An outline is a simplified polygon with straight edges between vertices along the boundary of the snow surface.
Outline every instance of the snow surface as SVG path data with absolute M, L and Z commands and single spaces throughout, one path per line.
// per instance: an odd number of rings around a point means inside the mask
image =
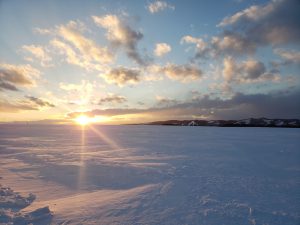
M 237 225 L 241 224 L 290 225 L 300 224 L 300 129 L 277 128 L 240 128 L 161 126 L 96 126 L 82 130 L 80 126 L 50 125 L 0 125 L 0 223 L 5 224 L 67 224 L 214 224 Z

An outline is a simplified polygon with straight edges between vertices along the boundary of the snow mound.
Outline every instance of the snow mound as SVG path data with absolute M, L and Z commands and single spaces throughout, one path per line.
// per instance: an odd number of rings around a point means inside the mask
M 0 183 L 0 225 L 4 224 L 8 225 L 12 224 L 17 225 L 21 225 L 30 224 L 35 225 L 39 224 L 43 225 L 50 224 L 52 216 L 48 206 L 46 207 L 40 208 L 28 213 L 22 213 L 20 210 L 30 205 L 35 199 L 35 194 L 30 193 L 28 197 L 21 196 L 19 193 L 15 192 L 9 187 L 3 187 Z

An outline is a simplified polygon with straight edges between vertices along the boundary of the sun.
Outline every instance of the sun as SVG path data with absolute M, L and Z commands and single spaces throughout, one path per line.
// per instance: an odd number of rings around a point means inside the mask
M 75 117 L 75 122 L 80 125 L 84 126 L 90 124 L 92 121 L 93 120 L 89 117 L 85 115 L 82 115 L 78 116 L 76 119 Z

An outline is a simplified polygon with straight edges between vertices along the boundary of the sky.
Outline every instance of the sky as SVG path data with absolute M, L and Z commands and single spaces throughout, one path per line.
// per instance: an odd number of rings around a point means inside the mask
M 285 118 L 300 118 L 300 0 L 255 1 L 251 0 L 188 0 L 184 1 L 176 0 L 161 1 L 145 0 L 111 1 L 51 0 L 0 0 L 0 122 L 21 121 L 45 121 L 57 123 L 71 121 L 81 115 L 86 115 L 101 123 L 114 124 L 135 123 L 174 119 L 240 119 L 252 117 Z

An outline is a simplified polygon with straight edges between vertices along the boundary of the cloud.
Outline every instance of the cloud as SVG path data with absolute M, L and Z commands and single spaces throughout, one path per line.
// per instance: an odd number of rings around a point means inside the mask
M 34 32 L 40 34 L 45 35 L 49 35 L 53 32 L 49 29 L 35 28 L 34 28 Z
M 37 45 L 26 45 L 22 46 L 22 48 L 24 51 L 28 52 L 35 58 L 40 61 L 40 64 L 45 67 L 51 66 L 50 63 L 52 60 L 52 59 L 47 52 L 43 46 Z
M 75 118 L 79 116 L 80 115 L 84 114 L 91 117 L 98 116 L 98 115 L 103 116 L 109 116 L 124 115 L 140 113 L 146 111 L 142 109 L 137 109 L 131 108 L 133 109 L 119 108 L 115 108 L 113 109 L 96 109 L 89 111 L 85 111 L 71 112 L 67 114 L 67 117 L 70 118 Z
M 240 93 L 236 94 L 233 98 L 227 101 L 232 106 L 227 110 L 220 110 L 215 114 L 220 118 L 226 118 L 230 119 L 237 118 L 262 117 L 277 118 L 300 118 L 300 108 L 298 103 L 297 105 L 297 101 L 299 101 L 300 91 L 296 91 L 292 92 L 279 92 L 267 94 L 255 94 L 247 95 Z
M 274 50 L 275 54 L 279 55 L 284 61 L 283 60 L 283 64 L 288 64 L 292 63 L 300 65 L 300 52 L 298 51 L 292 50 L 280 49 L 276 49 Z
M 235 61 L 234 60 L 232 57 L 225 57 L 223 61 L 223 76 L 226 81 L 230 81 L 233 80 L 234 77 L 237 70 Z
M 0 80 L 0 91 L 8 90 L 13 91 L 19 91 L 17 87 L 10 83 L 5 82 Z
M 80 80 L 82 81 L 78 84 L 68 83 L 62 83 L 64 82 L 59 83 L 59 87 L 63 90 L 65 90 L 67 94 L 65 95 L 64 96 L 64 97 L 69 104 L 82 105 L 89 105 L 92 100 L 94 96 L 94 93 L 95 83 L 93 83 L 87 80 Z
M 154 54 L 159 57 L 160 57 L 170 52 L 171 50 L 171 46 L 165 43 L 157 43 L 155 47 Z
M 210 115 L 210 117 L 221 119 L 239 119 L 253 117 L 288 118 L 300 118 L 300 106 L 296 104 L 297 100 L 300 96 L 300 90 L 295 91 L 279 92 L 275 92 L 267 94 L 249 94 L 237 93 L 229 99 L 223 99 L 217 98 L 213 99 L 206 95 L 200 98 L 192 103 L 188 104 L 192 107 L 198 106 L 202 111 L 207 112 L 213 112 L 213 115 Z
M 38 110 L 38 108 L 34 105 L 29 104 L 25 102 L 10 102 L 6 100 L 2 99 L 0 99 L 0 112 L 16 113 L 17 112 L 25 110 Z
M 144 102 L 138 101 L 137 104 L 141 106 L 145 105 L 145 103 Z
M 190 64 L 182 65 L 168 64 L 165 66 L 160 68 L 160 72 L 163 73 L 169 78 L 173 80 L 177 80 L 183 82 L 189 82 L 191 81 L 200 79 L 202 77 L 203 73 L 200 69 L 193 65 L 188 65 Z
M 157 13 L 166 9 L 168 9 L 175 10 L 175 6 L 172 5 L 167 3 L 168 2 L 162 1 L 157 1 L 150 3 L 147 7 L 148 11 L 153 14 L 156 13 Z
M 63 90 L 68 91 L 76 91 L 81 92 L 85 91 L 86 92 L 81 94 L 86 94 L 92 92 L 94 87 L 94 85 L 88 81 L 86 80 L 81 80 L 81 82 L 80 84 L 64 83 L 63 82 L 59 83 L 59 87 Z
M 127 99 L 123 96 L 111 94 L 110 95 L 99 99 L 98 104 L 101 105 L 107 103 L 114 103 L 121 104 L 127 101 Z
M 31 96 L 24 96 L 37 106 L 40 107 L 55 107 L 55 105 L 45 100 L 42 100 L 42 99 Z
M 154 64 L 150 65 L 145 68 L 146 77 L 145 75 L 144 78 L 146 81 L 159 81 L 164 79 L 164 76 L 162 74 L 162 66 Z
M 102 47 L 98 45 L 92 40 L 85 37 L 81 32 L 80 24 L 77 23 L 73 21 L 71 21 L 66 25 L 62 25 L 57 27 L 57 32 L 63 39 L 67 41 L 74 46 L 87 61 L 94 61 L 102 63 L 110 63 L 113 61 L 113 57 L 106 47 Z
M 141 75 L 139 70 L 135 69 L 131 69 L 123 67 L 119 67 L 119 68 L 112 69 L 107 73 L 101 74 L 100 76 L 104 78 L 107 83 L 113 83 L 118 85 L 119 86 L 123 86 L 126 84 L 135 84 L 139 82 L 140 81 L 140 77 Z
M 14 113 L 22 111 L 33 110 L 39 110 L 43 108 L 54 107 L 56 106 L 47 101 L 42 99 L 31 96 L 25 96 L 25 99 L 15 100 L 1 99 L 0 97 L 0 112 L 5 112 Z
M 54 39 L 50 41 L 50 44 L 58 50 L 59 50 L 59 53 L 62 54 L 66 56 L 66 61 L 71 64 L 80 66 L 81 67 L 86 69 L 87 68 L 91 68 L 92 66 L 92 65 L 89 60 L 86 60 L 79 55 L 74 51 L 72 47 L 64 42 L 57 39 Z
M 197 58 L 205 56 L 208 52 L 209 51 L 208 46 L 208 44 L 201 38 L 196 38 L 188 35 L 183 37 L 182 38 L 180 42 L 182 44 L 186 43 L 189 44 L 195 44 L 196 46 L 196 55 L 195 57 Z
M 217 26 L 226 28 L 223 37 L 213 40 L 214 45 L 222 50 L 230 50 L 239 53 L 251 53 L 259 46 L 271 45 L 274 46 L 284 44 L 299 44 L 300 40 L 300 33 L 299 24 L 300 16 L 299 12 L 300 2 L 297 0 L 274 0 L 264 5 L 255 5 L 250 7 L 231 16 L 224 18 Z
M 126 108 L 102 109 L 95 109 L 90 111 L 80 112 L 72 112 L 68 114 L 68 118 L 73 118 L 83 113 L 92 116 L 102 115 L 103 116 L 114 116 L 136 114 L 151 115 L 147 120 L 160 119 L 190 119 L 195 118 L 218 119 L 240 119 L 254 117 L 285 118 L 300 118 L 300 105 L 296 103 L 300 100 L 300 90 L 295 91 L 277 92 L 266 94 L 249 94 L 237 93 L 228 99 L 213 98 L 208 95 L 201 96 L 201 97 L 177 104 L 169 105 L 162 107 L 144 108 L 146 109 Z
M 156 65 L 155 64 L 151 65 L 146 68 L 146 72 L 150 74 L 145 77 L 145 80 L 152 81 L 162 80 L 162 79 L 161 75 L 165 75 L 167 77 L 172 80 L 175 80 L 186 83 L 189 82 L 202 78 L 203 74 L 202 70 L 197 67 L 196 65 L 190 64 L 184 64 L 180 65 L 169 63 L 164 66 Z
M 275 81 L 281 78 L 277 75 L 266 71 L 266 67 L 265 66 L 262 62 L 252 59 L 247 60 L 237 64 L 233 57 L 225 57 L 223 63 L 223 76 L 226 82 L 234 82 L 241 83 L 250 82 Z
M 266 71 L 266 69 L 263 63 L 259 61 L 253 60 L 248 60 L 243 63 L 240 69 L 241 69 L 241 71 L 245 73 L 245 79 L 256 79 L 262 76 Z
M 0 64 L 0 91 L 3 90 L 17 91 L 19 86 L 34 86 L 36 82 L 36 78 L 38 78 L 40 74 L 40 72 L 36 69 L 29 65 L 22 65 L 4 64 Z
M 175 105 L 179 103 L 179 101 L 175 99 L 173 99 L 166 97 L 160 96 L 156 96 L 157 104 L 158 108 L 159 107 L 165 106 L 163 107 Z
M 221 96 L 226 99 L 231 98 L 235 93 L 231 84 L 229 81 L 225 80 L 225 82 L 220 83 L 218 82 L 212 83 L 209 85 L 210 95 L 213 96 Z M 195 99 L 199 96 L 195 95 L 194 98 Z
M 219 37 L 213 37 L 211 40 L 211 44 L 214 50 L 215 50 L 219 53 L 236 54 L 253 54 L 255 51 L 257 46 L 255 42 L 247 38 L 241 34 L 227 31 L 221 36 Z
M 254 5 L 231 16 L 225 17 L 217 26 L 223 29 L 222 33 L 220 35 L 211 37 L 210 43 L 205 43 L 201 38 L 197 38 L 190 36 L 185 36 L 181 39 L 181 43 L 192 43 L 196 44 L 196 53 L 195 58 L 201 58 L 208 54 L 213 57 L 218 56 L 223 54 L 228 55 L 254 55 L 258 47 L 263 46 L 269 46 L 276 47 L 281 45 L 300 44 L 300 29 L 299 24 L 300 16 L 299 12 L 300 2 L 297 0 L 273 0 L 266 4 L 262 5 Z
M 90 71 L 103 71 L 107 69 L 108 65 L 114 61 L 114 56 L 107 47 L 103 47 L 99 45 L 93 40 L 89 38 L 84 35 L 84 31 L 86 30 L 85 25 L 79 21 L 71 21 L 66 24 L 55 26 L 55 28 L 49 30 L 36 28 L 40 34 L 53 35 L 54 37 L 50 42 L 51 49 L 49 46 L 49 51 L 65 56 L 65 61 L 71 64 L 79 66 L 84 69 Z
M 236 24 L 242 21 L 256 21 L 268 16 L 268 15 L 273 13 L 274 9 L 274 3 L 277 1 L 271 1 L 270 3 L 264 6 L 260 6 L 256 5 L 250 7 L 242 11 L 238 12 L 232 16 L 226 17 L 217 25 L 221 27 Z
M 147 63 L 146 62 L 139 53 L 137 49 L 137 45 L 139 41 L 143 38 L 143 34 L 141 32 L 133 30 L 130 26 L 126 24 L 122 21 L 115 15 L 113 15 L 109 14 L 102 17 L 92 16 L 93 21 L 94 20 L 95 24 L 107 30 L 106 36 L 113 46 L 118 47 L 123 47 L 125 50 L 128 57 L 132 59 L 137 63 L 140 65 L 144 65 Z

